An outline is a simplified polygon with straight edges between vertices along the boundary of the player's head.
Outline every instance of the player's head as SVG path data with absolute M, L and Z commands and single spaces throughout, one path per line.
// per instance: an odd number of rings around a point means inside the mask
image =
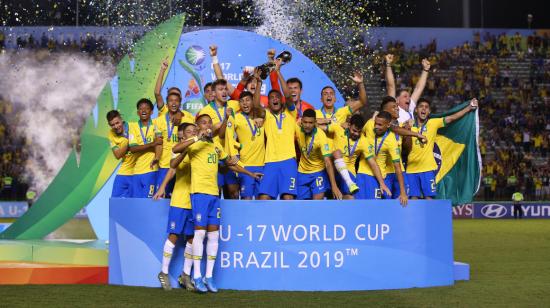
M 301 120 L 301 124 L 302 128 L 306 134 L 311 134 L 315 128 L 316 120 L 316 114 L 314 110 L 312 109 L 306 109 L 303 113 Z
M 385 111 L 380 111 L 375 118 L 375 126 L 374 130 L 376 135 L 379 136 L 383 135 L 389 128 L 392 120 L 392 116 L 389 112 Z
M 291 97 L 291 100 L 296 103 L 297 102 L 301 99 L 302 88 L 302 84 L 301 80 L 295 77 L 288 79 L 286 83 Z
M 178 140 L 186 140 L 193 137 L 197 135 L 197 130 L 198 130 L 195 124 L 191 123 L 183 123 L 178 126 Z
M 218 79 L 212 83 L 212 90 L 214 93 L 214 100 L 219 103 L 225 103 L 227 100 L 227 81 L 224 79 Z
M 136 105 L 137 109 L 137 113 L 140 119 L 143 120 L 148 120 L 153 112 L 153 108 L 154 108 L 153 104 L 150 100 L 146 98 L 143 98 L 138 101 Z
M 212 121 L 211 117 L 207 114 L 202 114 L 198 116 L 197 116 L 195 122 L 199 130 L 200 131 L 204 131 L 211 130 L 212 128 Z
M 352 140 L 357 140 L 360 138 L 362 131 L 365 122 L 363 118 L 360 114 L 353 114 L 349 121 L 349 135 Z
M 246 114 L 247 114 L 251 111 L 253 102 L 253 94 L 250 92 L 245 91 L 240 94 L 239 101 L 240 109 Z
M 177 93 L 181 97 L 182 94 L 180 89 L 176 87 L 172 87 L 170 88 L 169 88 L 167 92 L 168 94 L 169 95 L 173 93 Z
M 123 131 L 123 122 L 122 118 L 120 114 L 117 110 L 110 110 L 106 115 L 107 120 L 109 125 L 113 131 L 117 134 L 121 134 Z
M 268 101 L 269 109 L 273 112 L 279 112 L 282 108 L 282 98 L 281 93 L 277 90 L 272 89 L 268 94 Z
M 408 90 L 404 89 L 401 89 L 396 92 L 396 98 L 398 106 L 405 110 L 409 110 L 410 100 L 410 94 Z
M 204 97 L 206 101 L 210 102 L 214 100 L 214 93 L 212 89 L 212 84 L 213 83 L 209 82 L 208 83 L 207 82 L 203 88 L 204 92 Z
M 429 116 L 431 112 L 431 102 L 424 98 L 420 98 L 416 107 L 415 108 L 415 112 L 417 116 L 421 121 L 426 121 Z
M 389 112 L 394 120 L 399 118 L 399 108 L 395 98 L 394 98 L 390 96 L 385 96 L 382 100 L 381 106 L 380 107 L 380 111 L 385 111 Z
M 325 86 L 321 91 L 321 101 L 324 107 L 328 108 L 332 108 L 334 105 L 336 99 L 335 96 L 335 91 L 333 87 L 329 86 Z
M 175 113 L 180 109 L 181 105 L 181 95 L 176 92 L 171 92 L 173 93 L 169 93 L 166 99 L 167 105 L 170 112 Z
M 246 86 L 245 87 L 247 91 L 253 94 L 255 93 L 257 85 L 257 81 L 255 77 L 253 76 L 248 77 L 248 78 L 246 82 Z

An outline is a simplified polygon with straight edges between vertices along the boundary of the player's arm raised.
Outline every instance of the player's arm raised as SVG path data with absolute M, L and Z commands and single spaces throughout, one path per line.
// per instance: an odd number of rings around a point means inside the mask
M 365 88 L 363 75 L 359 72 L 354 72 L 354 75 L 349 78 L 357 85 L 359 92 L 359 101 L 355 100 L 353 101 L 349 104 L 349 108 L 350 108 L 352 113 L 354 113 L 363 107 L 366 106 L 367 102 L 367 97 L 366 88 Z
M 476 109 L 478 106 L 478 100 L 475 98 L 470 101 L 470 103 L 466 107 L 459 111 L 451 115 L 444 118 L 445 124 L 449 124 L 459 119 L 469 112 Z
M 156 82 L 155 88 L 154 90 L 154 94 L 156 101 L 158 111 L 159 110 L 161 110 L 164 105 L 164 101 L 163 98 L 161 94 L 162 83 L 164 78 L 164 75 L 169 65 L 168 58 L 166 58 L 162 61 L 161 65 Z
M 414 110 L 415 106 L 415 104 L 421 96 L 424 89 L 426 85 L 429 72 L 430 68 L 430 62 L 426 59 L 422 59 L 422 72 L 418 81 L 416 84 L 412 94 L 411 95 L 411 103 L 409 106 L 409 110 Z
M 211 45 L 209 47 L 212 60 L 213 68 L 217 79 L 224 79 L 224 76 L 220 64 L 219 66 L 219 61 L 217 56 L 218 52 L 218 48 L 217 45 Z M 227 87 L 228 93 L 233 93 L 234 89 L 233 85 L 229 82 L 227 82 Z
M 385 62 L 385 75 L 386 85 L 387 95 L 395 98 L 396 94 L 396 87 L 395 80 L 392 69 L 391 65 L 392 65 L 394 58 L 393 54 L 388 54 L 384 56 Z

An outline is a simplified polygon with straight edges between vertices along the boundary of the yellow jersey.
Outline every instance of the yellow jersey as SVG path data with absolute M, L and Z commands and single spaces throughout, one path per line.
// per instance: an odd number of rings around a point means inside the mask
M 387 173 L 387 160 L 390 159 L 393 163 L 401 161 L 400 152 L 394 133 L 389 130 L 382 136 L 366 137 L 366 143 L 364 143 L 367 147 L 366 149 L 362 149 L 361 158 L 359 164 L 358 173 L 369 174 L 367 175 L 375 176 L 367 161 L 368 158 L 375 156 L 375 160 L 381 172 L 383 178 L 385 178 Z
M 180 110 L 181 113 L 182 111 L 182 116 L 180 124 L 181 123 L 194 123 L 195 121 L 195 119 L 193 115 L 189 112 L 185 110 Z M 158 117 L 159 119 L 162 115 L 163 116 L 169 112 L 168 108 L 167 107 L 165 103 L 162 108 L 161 108 L 158 113 Z
M 229 124 L 234 118 L 235 112 L 241 109 L 240 108 L 239 102 L 235 100 L 229 100 L 224 107 L 217 107 L 216 102 L 211 102 L 200 110 L 198 115 L 207 114 L 212 118 L 212 124 L 215 125 L 223 121 L 226 113 L 226 108 L 231 108 L 233 112 L 232 116 L 228 120 L 228 124 L 226 128 L 226 138 L 221 138 L 218 136 L 214 136 L 213 140 L 223 146 L 225 151 L 230 155 L 234 156 L 238 154 L 238 151 L 235 146 L 234 137 L 234 132 L 231 124 Z
M 158 130 L 162 136 L 163 142 L 163 149 L 161 157 L 159 163 L 159 168 L 170 168 L 170 162 L 172 155 L 172 148 L 178 143 L 178 139 L 177 135 L 178 127 L 177 125 L 173 125 L 169 117 L 169 113 L 165 112 L 159 114 L 159 116 L 153 120 Z M 194 119 L 192 115 L 188 112 L 183 112 L 181 123 L 194 123 Z M 166 105 L 160 110 L 167 110 Z
M 191 166 L 191 193 L 200 193 L 218 196 L 219 194 L 219 189 L 217 180 L 218 172 L 218 164 L 219 160 L 225 160 L 228 156 L 221 145 L 219 143 L 199 140 L 191 145 L 187 148 L 187 154 L 189 158 Z
M 336 110 L 335 108 L 333 113 L 326 111 L 324 107 L 315 110 L 316 114 L 316 118 L 327 119 L 331 119 L 332 123 L 330 124 L 337 124 L 335 123 L 341 124 L 346 122 L 348 117 L 352 115 L 353 113 L 350 107 L 348 106 L 344 106 L 337 109 Z
M 266 137 L 266 146 L 265 163 L 282 161 L 297 157 L 296 156 L 296 150 L 294 145 L 297 113 L 295 109 L 290 111 L 285 107 L 280 114 L 276 115 L 266 109 L 266 114 L 264 124 L 264 129 Z
M 296 138 L 301 152 L 298 172 L 303 173 L 313 173 L 321 171 L 326 168 L 324 158 L 332 155 L 331 152 L 326 135 L 323 130 L 315 128 L 310 136 L 307 136 L 300 126 L 296 125 Z
M 153 142 L 156 136 L 159 136 L 160 134 L 155 124 L 156 120 L 150 120 L 147 126 L 142 125 L 141 121 L 137 122 L 133 122 L 129 123 L 129 145 L 131 146 L 148 144 Z M 134 169 L 134 174 L 143 174 L 159 170 L 158 169 L 158 165 L 155 165 L 153 170 L 149 167 L 154 158 L 156 153 L 153 150 L 139 153 L 133 153 L 136 159 Z
M 428 120 L 425 124 L 420 127 L 416 124 L 412 127 L 412 130 L 420 133 L 427 137 L 428 143 L 421 146 L 420 141 L 417 139 L 412 142 L 411 150 L 408 156 L 407 167 L 407 173 L 418 173 L 436 170 L 437 166 L 433 153 L 435 141 L 438 129 L 445 126 L 445 118 L 434 118 Z
M 333 130 L 334 140 L 334 150 L 339 149 L 343 156 L 344 161 L 349 171 L 356 175 L 356 161 L 364 151 L 364 150 L 368 149 L 366 142 L 366 137 L 361 136 L 358 140 L 355 141 L 349 138 L 349 134 L 348 130 L 343 128 L 339 125 L 331 125 L 331 130 Z M 364 156 L 368 158 L 368 155 Z
M 264 166 L 265 154 L 265 131 L 263 127 L 257 127 L 253 119 L 251 119 L 245 114 L 240 112 L 235 115 L 232 126 L 236 134 L 238 140 L 235 144 L 236 148 L 238 148 L 240 157 L 239 159 L 244 166 Z
M 190 193 L 191 185 L 191 169 L 190 160 L 188 155 L 186 155 L 182 162 L 177 166 L 176 171 L 176 178 L 172 195 L 170 203 L 170 206 L 187 209 L 191 209 Z M 173 154 L 172 157 L 175 157 L 182 154 Z
M 373 140 L 375 138 L 374 125 L 374 121 L 373 119 L 369 119 L 363 128 L 363 133 L 367 136 Z M 386 173 L 395 173 L 395 167 L 394 167 L 392 158 L 388 156 L 386 163 Z M 393 137 L 396 141 L 399 148 L 401 154 L 402 146 L 402 137 L 395 133 L 392 133 Z M 402 173 L 405 169 L 401 160 L 400 161 L 400 165 Z M 399 124 L 400 128 L 401 127 L 406 123 L 401 123 L 403 124 Z
M 122 147 L 126 144 L 127 145 L 129 143 L 128 138 L 128 133 L 129 125 L 124 121 L 124 128 L 125 134 L 117 135 L 111 128 L 108 138 L 110 142 L 110 146 L 112 150 Z M 125 155 L 122 159 L 122 162 L 118 171 L 117 174 L 122 175 L 133 175 L 133 171 L 135 163 L 135 156 L 128 150 Z

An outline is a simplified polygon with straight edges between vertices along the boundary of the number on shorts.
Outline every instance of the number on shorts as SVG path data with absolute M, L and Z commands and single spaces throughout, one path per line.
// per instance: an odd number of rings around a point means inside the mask
M 431 184 L 431 191 L 434 192 L 436 191 L 436 184 L 434 179 L 432 179 L 430 180 Z
M 382 193 L 381 189 L 377 188 L 375 190 L 375 198 L 378 199 L 382 199 Z
M 295 185 L 296 179 L 293 177 L 290 178 L 291 182 L 290 189 L 295 189 Z
M 150 185 L 149 194 L 149 196 L 153 196 L 154 195 L 155 185 Z
M 317 177 L 316 180 L 316 186 L 318 187 L 322 187 L 323 185 L 323 177 Z
M 221 217 L 221 208 L 217 208 L 217 218 L 220 219 Z

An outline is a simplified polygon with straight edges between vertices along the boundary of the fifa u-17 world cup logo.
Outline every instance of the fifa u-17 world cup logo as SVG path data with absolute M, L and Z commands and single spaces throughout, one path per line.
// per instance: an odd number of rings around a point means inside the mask
M 204 93 L 203 88 L 204 80 L 201 72 L 205 69 L 204 62 L 206 55 L 205 50 L 200 46 L 196 45 L 192 45 L 185 51 L 185 60 L 180 59 L 178 61 L 182 68 L 190 74 L 192 78 L 190 78 L 187 87 L 183 95 L 183 103 L 182 105 L 183 109 L 188 111 L 193 114 L 195 114 L 201 110 L 207 103 L 203 97 Z

